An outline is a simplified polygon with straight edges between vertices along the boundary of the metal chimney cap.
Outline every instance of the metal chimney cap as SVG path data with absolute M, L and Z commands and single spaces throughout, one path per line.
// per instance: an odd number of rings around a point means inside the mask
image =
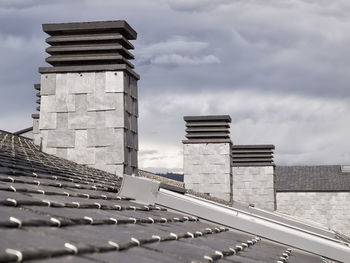
M 231 122 L 232 120 L 230 116 L 228 115 L 206 115 L 204 116 L 184 116 L 184 120 L 187 121 L 222 121 Z
M 82 22 L 60 23 L 44 24 L 42 25 L 43 31 L 51 35 L 69 34 L 73 34 L 84 33 L 87 31 L 91 32 L 92 31 L 106 31 L 117 30 L 121 32 L 127 39 L 131 40 L 135 40 L 137 37 L 137 33 L 126 21 L 122 20 L 118 20 L 114 21 L 104 21 Z

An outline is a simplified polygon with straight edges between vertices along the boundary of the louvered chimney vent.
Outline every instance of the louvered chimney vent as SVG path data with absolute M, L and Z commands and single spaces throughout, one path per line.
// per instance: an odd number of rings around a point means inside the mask
M 273 151 L 276 147 L 273 145 L 232 145 L 232 166 L 236 167 L 245 166 L 253 167 L 256 166 L 274 166 L 273 155 Z
M 126 21 L 107 21 L 105 22 L 91 22 L 73 23 L 43 24 L 43 31 L 50 35 L 45 41 L 52 46 L 46 48 L 46 52 L 51 55 L 45 61 L 54 67 L 45 67 L 39 68 L 39 73 L 78 72 L 91 72 L 111 70 L 121 70 L 126 71 L 139 80 L 139 75 L 133 71 L 134 65 L 129 61 L 135 58 L 128 50 L 135 48 L 128 40 L 136 40 L 137 34 Z
M 188 139 L 187 143 L 196 142 L 230 142 L 230 124 L 231 120 L 230 116 L 226 115 L 212 115 L 208 116 L 185 116 L 184 119 L 186 122 L 186 133 L 185 137 Z

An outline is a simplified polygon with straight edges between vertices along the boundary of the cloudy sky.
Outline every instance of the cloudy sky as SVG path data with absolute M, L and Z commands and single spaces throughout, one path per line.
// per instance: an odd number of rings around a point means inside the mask
M 185 133 L 183 115 L 229 114 L 232 118 L 231 137 L 235 144 L 272 144 L 276 146 L 275 161 L 278 165 L 313 164 L 350 164 L 350 2 L 346 0 L 333 1 L 323 0 L 178 0 L 117 1 L 58 0 L 0 0 L 0 129 L 14 131 L 31 126 L 31 114 L 35 112 L 35 92 L 32 84 L 39 82 L 40 76 L 37 70 L 39 66 L 45 66 L 45 35 L 40 27 L 42 23 L 125 19 L 138 33 L 138 38 L 135 42 L 135 71 L 140 74 L 139 89 L 140 114 L 139 123 L 140 140 L 139 164 L 141 168 L 156 171 L 169 171 L 182 172 L 182 141 Z

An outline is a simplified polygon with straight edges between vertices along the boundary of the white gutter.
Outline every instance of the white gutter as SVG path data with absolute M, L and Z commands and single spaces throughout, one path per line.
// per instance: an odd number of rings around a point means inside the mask
M 256 216 L 260 216 L 268 219 L 272 221 L 276 221 L 279 224 L 284 224 L 292 227 L 301 229 L 304 231 L 308 231 L 323 236 L 333 239 L 335 239 L 336 235 L 334 232 L 327 228 L 322 225 L 319 225 L 315 223 L 311 223 L 308 221 L 294 218 L 290 216 L 276 212 L 269 211 L 253 207 L 247 205 L 239 204 L 235 201 L 232 207 L 236 210 L 238 210 L 244 213 L 252 214 Z M 338 241 L 340 240 L 335 240 Z

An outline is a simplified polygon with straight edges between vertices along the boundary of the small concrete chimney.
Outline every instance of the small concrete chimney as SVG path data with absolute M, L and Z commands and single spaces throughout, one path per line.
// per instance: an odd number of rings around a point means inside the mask
M 273 150 L 275 149 L 274 145 L 234 145 L 232 148 L 232 164 L 233 186 L 233 200 L 241 202 L 254 204 L 256 207 L 271 210 L 275 209 L 274 173 Z
M 229 131 L 231 119 L 229 115 L 212 115 L 210 116 L 185 116 L 184 119 L 186 123 L 186 136 L 187 140 L 183 140 L 184 164 L 184 181 L 186 189 L 191 189 L 197 192 L 206 193 L 218 198 L 228 201 L 232 201 L 232 184 L 231 155 L 232 143 L 230 139 Z
M 136 39 L 137 33 L 124 21 L 109 21 L 105 22 L 96 22 L 44 24 L 42 29 L 50 36 L 45 40 L 50 46 L 45 51 L 51 55 L 45 60 L 53 67 L 42 67 L 38 69 L 41 75 L 39 125 L 35 140 L 36 144 L 42 143 L 42 151 L 118 175 L 137 173 L 138 130 L 137 123 L 138 114 L 137 91 L 137 82 L 139 75 L 133 71 L 134 66 L 129 60 L 135 57 L 128 51 L 135 47 L 128 41 Z

